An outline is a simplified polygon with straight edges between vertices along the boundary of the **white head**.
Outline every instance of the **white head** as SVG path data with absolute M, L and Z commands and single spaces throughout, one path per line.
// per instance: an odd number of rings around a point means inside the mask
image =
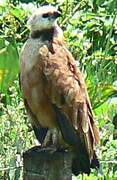
M 55 26 L 56 26 L 57 22 L 57 17 L 61 16 L 61 13 L 54 7 L 50 5 L 45 5 L 47 6 L 43 6 L 37 9 L 35 13 L 30 17 L 27 23 L 27 24 L 30 28 L 32 32 L 33 31 L 39 30 L 39 31 L 43 30 L 50 29 Z

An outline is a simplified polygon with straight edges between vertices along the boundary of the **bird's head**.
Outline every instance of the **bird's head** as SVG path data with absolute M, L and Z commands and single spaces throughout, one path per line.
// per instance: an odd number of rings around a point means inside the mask
M 47 6 L 43 6 L 37 9 L 35 13 L 30 17 L 27 23 L 28 26 L 30 27 L 31 31 L 38 31 L 36 30 L 40 31 L 53 28 L 56 24 L 57 22 L 57 18 L 61 16 L 61 14 L 55 7 L 50 5 L 45 5 Z

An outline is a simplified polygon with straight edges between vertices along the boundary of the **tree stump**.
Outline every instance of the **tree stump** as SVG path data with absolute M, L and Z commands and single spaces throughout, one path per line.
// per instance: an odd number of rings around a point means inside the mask
M 64 151 L 59 152 L 55 151 L 52 152 L 52 149 L 43 149 L 37 146 L 30 149 L 23 154 L 23 180 L 72 180 L 72 172 L 71 168 L 72 162 L 72 154 L 68 152 Z

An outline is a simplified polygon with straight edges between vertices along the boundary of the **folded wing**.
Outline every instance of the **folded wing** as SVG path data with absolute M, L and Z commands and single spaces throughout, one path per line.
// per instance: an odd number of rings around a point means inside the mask
M 46 89 L 46 93 L 50 99 L 56 114 L 56 121 L 58 122 L 60 129 L 65 141 L 69 144 L 75 149 L 75 153 L 78 155 L 78 159 L 75 157 L 74 162 L 73 170 L 76 175 L 80 172 L 84 172 L 88 174 L 90 173 L 90 167 L 92 161 L 92 167 L 95 167 L 99 165 L 95 155 L 95 148 L 99 141 L 99 135 L 98 130 L 94 123 L 92 110 L 90 102 L 82 73 L 79 70 L 76 66 L 76 63 L 74 59 L 67 49 L 63 46 L 56 42 L 53 42 L 52 46 L 53 46 L 54 53 L 48 50 L 47 46 L 43 46 L 39 51 L 39 58 L 42 63 L 43 72 L 47 80 Z M 77 170 L 75 166 L 78 166 Z

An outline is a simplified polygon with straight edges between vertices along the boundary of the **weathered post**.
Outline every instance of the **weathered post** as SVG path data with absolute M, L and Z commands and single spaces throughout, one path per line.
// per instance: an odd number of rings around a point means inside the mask
M 27 151 L 23 154 L 23 180 L 72 180 L 72 170 L 71 172 L 72 157 L 71 153 L 67 152 L 52 152 L 52 148 L 51 150 L 42 149 L 39 147 L 34 147 Z

